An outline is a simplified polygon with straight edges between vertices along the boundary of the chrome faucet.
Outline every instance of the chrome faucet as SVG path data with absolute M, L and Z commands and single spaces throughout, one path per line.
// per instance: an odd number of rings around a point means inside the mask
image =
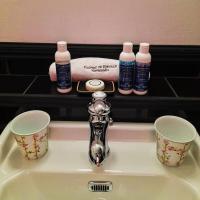
M 101 91 L 97 91 L 92 94 L 92 102 L 89 103 L 88 111 L 90 115 L 89 120 L 90 128 L 90 132 L 89 153 L 89 157 L 92 163 L 99 167 L 107 156 L 109 155 L 109 148 L 107 140 L 107 129 L 108 125 L 112 122 L 112 120 L 109 116 L 110 110 L 110 105 L 106 100 L 106 95 L 105 93 Z

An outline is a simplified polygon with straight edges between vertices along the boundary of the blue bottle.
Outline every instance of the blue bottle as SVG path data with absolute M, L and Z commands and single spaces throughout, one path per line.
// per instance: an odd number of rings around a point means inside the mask
M 71 58 L 71 56 L 68 50 L 67 49 L 67 43 L 64 41 L 60 41 L 58 42 L 57 43 L 57 50 L 55 54 L 56 71 L 57 77 L 57 91 L 61 93 L 67 93 L 71 91 L 72 87 L 71 70 L 70 62 Z
M 127 95 L 132 93 L 133 87 L 134 70 L 135 64 L 135 56 L 133 52 L 133 43 L 129 42 L 125 42 L 124 44 L 123 42 L 123 50 L 120 55 L 119 60 L 119 74 L 118 87 L 118 91 L 122 94 Z
M 134 82 L 133 87 L 133 92 L 138 95 L 144 95 L 147 93 L 148 89 L 149 82 L 150 78 L 150 70 L 151 60 L 151 56 L 149 52 L 149 44 L 147 43 L 140 43 L 140 46 L 139 51 L 136 55 L 136 59 L 135 74 Z

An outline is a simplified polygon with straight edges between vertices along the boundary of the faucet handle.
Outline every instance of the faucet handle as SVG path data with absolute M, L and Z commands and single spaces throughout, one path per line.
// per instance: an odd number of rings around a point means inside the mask
M 107 107 L 105 103 L 102 101 L 99 100 L 95 101 L 95 103 L 93 105 L 95 113 L 99 114 L 103 114 L 107 109 Z
M 89 112 L 89 113 L 93 114 L 102 115 L 106 115 L 110 113 L 110 106 L 109 102 L 106 101 L 106 95 L 107 97 L 106 93 L 105 93 L 101 91 L 96 91 L 98 92 L 94 92 L 92 95 L 93 98 L 91 103 L 90 103 L 88 108 Z
M 107 97 L 106 93 L 105 93 L 101 91 L 96 91 L 98 92 L 94 92 L 92 95 L 92 96 L 94 100 L 99 100 L 97 99 L 103 100 Z

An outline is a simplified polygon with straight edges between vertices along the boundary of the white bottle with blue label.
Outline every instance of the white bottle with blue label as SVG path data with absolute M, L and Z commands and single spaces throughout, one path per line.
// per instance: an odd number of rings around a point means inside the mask
M 140 43 L 139 51 L 136 55 L 136 63 L 135 70 L 134 75 L 135 73 L 133 88 L 133 92 L 138 95 L 144 95 L 147 93 L 148 89 L 149 82 L 150 78 L 150 70 L 151 60 L 151 56 L 149 52 L 149 44 L 147 43 Z
M 127 95 L 132 93 L 133 87 L 134 70 L 135 64 L 135 55 L 133 52 L 133 43 L 129 42 L 125 42 L 124 44 L 123 42 L 123 50 L 120 55 L 119 60 L 119 74 L 118 87 L 118 91 L 122 94 Z
M 67 43 L 64 41 L 60 41 L 58 42 L 57 43 L 57 50 L 55 54 L 56 71 L 57 77 L 57 91 L 61 93 L 67 93 L 71 91 L 72 87 L 71 70 L 70 62 L 71 58 L 71 56 L 68 50 L 67 49 Z

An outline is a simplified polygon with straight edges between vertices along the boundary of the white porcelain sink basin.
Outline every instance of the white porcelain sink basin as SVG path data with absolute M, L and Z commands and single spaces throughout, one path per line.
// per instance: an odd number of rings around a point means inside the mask
M 4 185 L 6 186 L 2 188 L 3 192 L 1 196 L 1 200 L 23 200 L 27 199 L 32 200 L 42 200 L 71 199 L 81 199 L 85 200 L 92 199 L 90 200 L 97 199 L 117 200 L 130 199 L 143 200 L 147 199 L 158 200 L 175 200 L 179 199 L 184 200 L 198 200 L 198 193 L 187 183 L 178 179 L 161 176 L 147 176 L 141 175 L 137 176 L 119 175 L 106 175 L 96 174 L 64 173 L 38 173 L 32 172 L 34 173 L 27 173 L 19 175 L 13 178 Z M 113 185 L 113 190 L 110 192 L 92 192 L 88 191 L 88 182 L 92 180 L 107 180 L 112 181 Z
M 25 160 L 21 155 L 14 140 L 10 134 L 9 124 L 0 137 L 0 200 L 53 200 L 57 199 L 62 200 L 66 199 L 83 200 L 147 200 L 175 200 L 179 199 L 184 200 L 200 200 L 200 168 L 199 162 L 200 158 L 199 143 L 199 138 L 196 139 L 190 152 L 184 163 L 179 167 L 167 167 L 163 165 L 157 160 L 153 127 L 152 124 L 116 123 L 108 130 L 109 139 L 108 139 L 111 152 L 109 156 L 101 167 L 97 168 L 90 163 L 88 159 L 88 150 L 89 126 L 87 122 L 50 122 L 49 147 L 49 151 L 44 157 L 38 160 L 32 161 Z M 87 185 L 91 181 L 97 182 L 102 181 L 108 181 L 112 182 L 112 190 L 108 192 L 90 192 Z

